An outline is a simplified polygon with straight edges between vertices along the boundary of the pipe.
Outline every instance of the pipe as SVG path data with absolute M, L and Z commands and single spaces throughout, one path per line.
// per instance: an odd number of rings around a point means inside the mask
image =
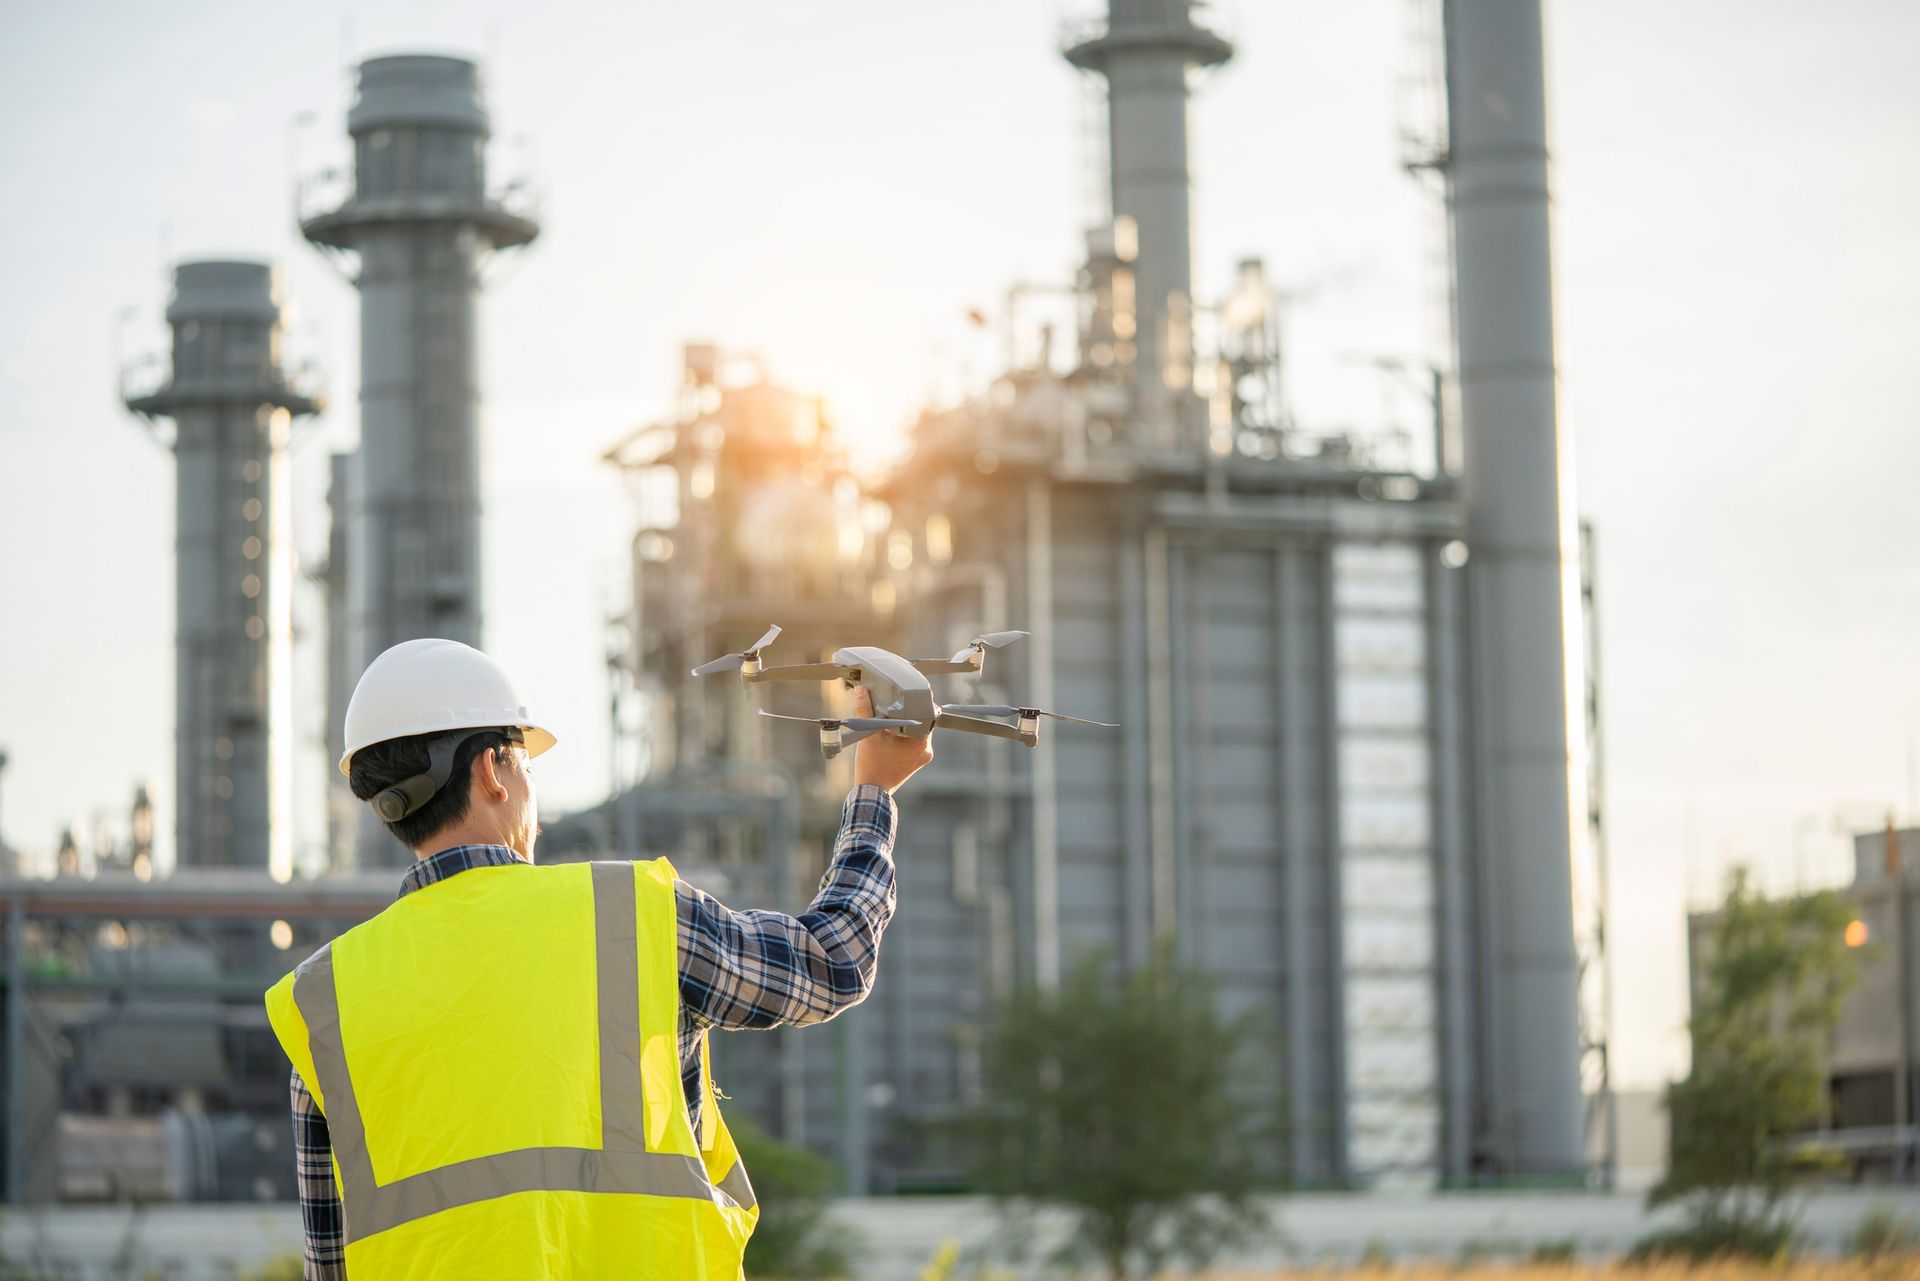
M 1333 1178 L 1344 1181 L 1353 1173 L 1350 1149 L 1352 1092 L 1348 1076 L 1348 1004 L 1345 950 L 1343 872 L 1344 840 L 1341 818 L 1340 734 L 1337 667 L 1334 542 L 1323 543 L 1316 558 L 1319 578 L 1315 615 L 1320 718 L 1322 849 L 1327 930 L 1324 960 L 1329 1008 L 1327 1057 L 1330 1087 L 1328 1093 L 1329 1143 Z
M 1577 750 L 1569 734 L 1578 573 L 1568 452 L 1557 423 L 1541 0 L 1451 0 L 1446 9 L 1450 145 L 1449 177 L 1456 261 L 1460 387 L 1466 468 L 1463 487 L 1469 547 L 1482 807 L 1479 841 L 1493 898 L 1495 997 L 1489 1012 L 1506 1027 L 1499 1039 L 1500 1099 L 1511 1119 L 1508 1174 L 1572 1175 L 1584 1169 L 1578 1065 L 1577 972 L 1570 896 Z
M 1183 736 L 1186 786 L 1185 827 L 1188 842 L 1186 862 L 1191 928 L 1182 932 L 1190 936 L 1189 960 L 1200 968 L 1212 971 L 1229 958 L 1216 958 L 1210 917 L 1213 852 L 1206 794 L 1212 770 L 1210 747 L 1213 739 L 1208 684 L 1210 670 L 1209 637 L 1213 634 L 1209 548 L 1204 540 L 1191 543 L 1185 572 L 1182 576 L 1184 633 L 1183 660 L 1188 732 Z
M 1153 944 L 1153 855 L 1150 837 L 1154 818 L 1150 794 L 1154 768 L 1147 710 L 1147 654 L 1143 633 L 1146 614 L 1146 560 L 1142 537 L 1131 531 L 1121 545 L 1119 566 L 1121 615 L 1118 621 L 1123 682 L 1120 690 L 1122 723 L 1139 728 L 1122 736 L 1125 817 L 1123 886 L 1125 961 L 1134 967 L 1146 964 Z
M 1910 900 L 1906 889 L 1907 879 L 1899 843 L 1899 836 L 1893 817 L 1889 813 L 1884 838 L 1886 845 L 1886 866 L 1892 873 L 1894 939 L 1890 949 L 1895 967 L 1895 1005 L 1896 1011 L 1893 1117 L 1896 1130 L 1904 1131 L 1911 1122 L 1912 1085 L 1911 972 L 1911 942 Z
M 26 978 L 24 938 L 25 914 L 23 899 L 16 897 L 11 904 L 7 919 L 7 998 L 5 1035 L 6 1101 L 5 1167 L 7 1203 L 18 1206 L 26 1204 L 28 1181 L 26 1166 L 25 1028 Z
M 846 1196 L 867 1196 L 871 1187 L 870 1143 L 868 1136 L 865 1020 L 859 1007 L 844 1011 L 837 1019 L 836 1069 L 842 1167 Z M 789 1039 L 798 1040 L 789 1029 Z
M 1165 531 L 1156 524 L 1147 529 L 1145 545 L 1148 700 L 1151 742 L 1149 801 L 1151 820 L 1150 856 L 1152 893 L 1152 927 L 1157 937 L 1176 929 L 1173 797 L 1173 704 L 1170 680 L 1170 633 L 1168 587 L 1168 545 Z
M 1044 989 L 1056 988 L 1060 973 L 1057 788 L 1057 761 L 1054 751 L 1044 750 L 1032 754 L 1033 793 L 1031 811 L 1035 980 Z M 1054 706 L 1052 532 L 1051 494 L 1048 479 L 1035 475 L 1027 485 L 1027 624 L 1033 632 L 1029 649 L 1031 695 L 1042 708 Z
M 1602 1137 L 1603 1149 L 1598 1161 L 1601 1187 L 1612 1191 L 1618 1184 L 1618 1115 L 1613 1080 L 1611 1043 L 1613 988 L 1608 952 L 1609 942 L 1608 920 L 1611 901 L 1605 816 L 1604 729 L 1601 711 L 1601 683 L 1597 583 L 1597 551 L 1591 525 L 1582 522 L 1580 539 L 1582 626 L 1587 685 L 1585 706 L 1591 707 L 1587 741 L 1589 777 L 1588 810 L 1596 884 L 1598 926 L 1596 956 L 1600 994 L 1598 1015 L 1600 1023 L 1599 1059 L 1600 1075 L 1597 1103 L 1604 1109 Z
M 1426 683 L 1430 702 L 1429 748 L 1433 765 L 1431 786 L 1436 884 L 1435 923 L 1439 945 L 1438 991 L 1441 1014 L 1443 1119 L 1441 1175 L 1447 1181 L 1464 1185 L 1472 1172 L 1474 1063 L 1475 1056 L 1471 901 L 1467 880 L 1468 784 L 1464 774 L 1461 748 L 1469 743 L 1462 724 L 1459 585 L 1458 572 L 1443 565 L 1433 543 L 1425 544 L 1429 634 L 1432 646 Z
M 1307 798 L 1309 747 L 1295 682 L 1307 676 L 1296 660 L 1286 622 L 1302 615 L 1291 607 L 1301 598 L 1299 552 L 1284 545 L 1275 549 L 1275 607 L 1272 639 L 1275 689 L 1274 720 L 1277 728 L 1279 801 L 1282 818 L 1281 845 L 1285 963 L 1286 1093 L 1289 1114 L 1291 1171 L 1295 1184 L 1305 1185 L 1326 1169 L 1308 1142 L 1318 1117 L 1313 1088 L 1314 1031 L 1313 1004 L 1320 992 L 1312 980 L 1310 887 L 1311 808 Z

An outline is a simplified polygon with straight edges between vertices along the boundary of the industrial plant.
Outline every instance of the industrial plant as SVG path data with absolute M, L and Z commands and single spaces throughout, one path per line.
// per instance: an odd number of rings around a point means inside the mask
M 1014 291 L 1003 319 L 1015 356 L 979 399 L 920 417 L 900 466 L 870 494 L 842 475 L 816 419 L 754 369 L 729 385 L 711 348 L 689 349 L 685 404 L 610 452 L 644 496 L 624 671 L 667 732 L 636 746 L 653 771 L 735 769 L 793 781 L 803 859 L 825 850 L 841 781 L 814 762 L 814 742 L 686 674 L 702 657 L 748 643 L 771 620 L 789 628 L 768 661 L 813 662 L 849 634 L 907 653 L 944 654 L 989 628 L 1031 628 L 965 700 L 1025 700 L 1124 725 L 1120 735 L 1058 735 L 1032 754 L 948 737 L 902 836 L 901 864 L 913 870 L 875 997 L 837 1023 L 837 1041 L 776 1032 L 781 1051 L 721 1040 L 715 1072 L 777 1134 L 840 1158 L 852 1190 L 954 1187 L 964 1177 L 940 1125 L 978 1088 L 981 1022 L 995 998 L 1021 983 L 1052 984 L 1088 948 L 1134 965 L 1162 934 L 1218 979 L 1224 1008 L 1271 1017 L 1286 1047 L 1261 1084 L 1287 1099 L 1289 1146 L 1276 1171 L 1304 1184 L 1464 1183 L 1524 1177 L 1580 1181 L 1605 1158 L 1604 1041 L 1597 1002 L 1581 1022 L 1581 978 L 1600 964 L 1575 946 L 1573 866 L 1590 845 L 1579 719 L 1580 557 L 1555 414 L 1541 32 L 1460 10 L 1448 32 L 1450 128 L 1444 159 L 1457 249 L 1459 410 L 1443 385 L 1433 401 L 1434 466 L 1419 472 L 1362 439 L 1310 437 L 1280 403 L 1275 291 L 1257 260 L 1241 263 L 1234 297 L 1195 296 L 1187 138 L 1191 74 L 1234 53 L 1185 0 L 1114 0 L 1107 21 L 1073 32 L 1063 57 L 1106 90 L 1111 203 L 1075 278 Z M 744 811 L 738 829 L 713 825 L 686 844 L 754 899 L 790 899 L 813 875 Z M 1042 291 L 1069 295 L 1079 325 L 1066 352 L 1021 312 Z M 815 712 L 816 692 L 783 689 L 775 711 Z
M 798 909 L 819 877 L 850 774 L 804 729 L 758 716 L 733 682 L 696 680 L 689 669 L 780 624 L 778 661 L 816 662 L 846 643 L 941 656 L 996 628 L 1033 632 L 953 697 L 986 704 L 1020 698 L 1123 727 L 1021 746 L 949 735 L 915 788 L 897 856 L 910 873 L 875 994 L 823 1035 L 715 1038 L 714 1077 L 764 1129 L 834 1160 L 850 1193 L 956 1189 L 967 1179 L 946 1122 L 978 1096 L 984 1018 L 1016 986 L 1054 984 L 1085 955 L 1135 966 L 1161 938 L 1217 979 L 1223 1012 L 1265 1017 L 1284 1046 L 1250 1087 L 1285 1099 L 1287 1137 L 1265 1173 L 1303 1187 L 1605 1182 L 1610 1155 L 1595 669 L 1583 657 L 1595 599 L 1557 403 L 1543 47 L 1538 3 L 1445 6 L 1445 128 L 1419 160 L 1451 234 L 1452 353 L 1417 377 L 1431 403 L 1430 439 L 1411 449 L 1305 427 L 1283 391 L 1278 286 L 1258 259 L 1237 262 L 1229 296 L 1209 296 L 1194 265 L 1189 100 L 1199 69 L 1230 66 L 1236 47 L 1195 0 L 1111 0 L 1105 17 L 1068 32 L 1059 74 L 1084 76 L 1106 100 L 1108 203 L 1070 276 L 1011 287 L 999 326 L 1008 356 L 978 395 L 919 413 L 900 462 L 879 479 L 855 468 L 822 397 L 782 386 L 777 366 L 705 340 L 685 346 L 680 393 L 594 462 L 631 482 L 631 596 L 608 622 L 615 789 L 598 808 L 548 821 L 542 859 L 672 856 L 684 877 L 737 905 Z M 125 399 L 178 456 L 177 874 L 0 882 L 7 922 L 5 1183 L 9 1200 L 291 1198 L 284 1061 L 270 1042 L 258 994 L 302 955 L 388 903 L 407 853 L 333 777 L 326 876 L 291 880 L 285 446 L 321 398 L 281 366 L 275 273 L 262 262 L 184 262 L 175 276 L 171 362 Z M 330 461 L 326 729 L 334 756 L 353 679 L 387 645 L 429 635 L 485 644 L 476 337 L 484 264 L 541 232 L 529 190 L 488 176 L 490 120 L 474 62 L 407 54 L 363 61 L 348 123 L 354 166 L 303 185 L 296 214 L 304 238 L 335 261 L 361 298 L 360 447 Z M 765 687 L 764 706 L 799 716 L 848 710 L 831 683 Z

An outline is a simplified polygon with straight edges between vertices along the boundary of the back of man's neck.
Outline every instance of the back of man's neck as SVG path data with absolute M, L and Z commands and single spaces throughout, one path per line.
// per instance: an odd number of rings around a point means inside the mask
M 466 846 L 487 846 L 504 849 L 526 862 L 523 857 L 500 839 L 497 833 L 458 827 L 439 833 L 430 841 L 413 851 L 417 863 L 449 849 Z

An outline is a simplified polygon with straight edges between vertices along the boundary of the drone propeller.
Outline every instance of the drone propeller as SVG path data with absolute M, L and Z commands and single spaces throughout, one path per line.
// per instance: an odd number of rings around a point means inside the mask
M 953 655 L 949 662 L 958 663 L 966 662 L 985 648 L 997 649 L 1029 635 L 1029 631 L 1009 630 L 990 633 L 977 637 Z
M 1010 705 L 971 705 L 943 704 L 940 710 L 965 715 L 995 717 L 1016 717 L 1024 719 L 1044 716 L 1053 719 L 1112 728 L 1119 727 L 1114 723 L 1102 722 L 1034 708 L 1018 707 Z
M 794 716 L 769 712 L 760 708 L 759 715 L 770 718 L 813 723 L 825 729 L 836 729 L 844 727 L 856 731 L 872 731 L 900 727 L 912 727 L 922 723 L 916 720 L 878 717 L 847 717 L 843 718 Z
M 727 671 L 737 670 L 750 663 L 757 668 L 759 652 L 770 645 L 781 633 L 781 628 L 773 624 L 754 645 L 743 651 L 722 656 L 692 669 L 692 676 L 701 677 Z

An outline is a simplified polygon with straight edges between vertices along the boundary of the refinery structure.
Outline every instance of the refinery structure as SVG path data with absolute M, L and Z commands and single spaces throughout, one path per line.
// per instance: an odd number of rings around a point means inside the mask
M 612 450 L 653 516 L 638 533 L 625 669 L 654 726 L 635 747 L 652 770 L 712 776 L 716 759 L 793 787 L 801 853 L 778 849 L 758 809 L 682 838 L 688 866 L 714 868 L 753 901 L 793 899 L 815 874 L 845 778 L 818 765 L 813 736 L 757 717 L 739 688 L 686 675 L 700 659 L 747 644 L 771 621 L 786 628 L 769 662 L 813 662 L 847 642 L 940 656 L 991 628 L 1031 629 L 953 701 L 1023 701 L 1122 724 L 1119 735 L 1055 731 L 1031 754 L 961 735 L 942 738 L 938 768 L 916 783 L 899 855 L 908 882 L 875 995 L 825 1038 L 777 1033 L 779 1053 L 721 1039 L 718 1079 L 780 1135 L 839 1157 L 855 1190 L 952 1187 L 964 1177 L 941 1125 L 974 1097 L 985 1014 L 1016 983 L 1051 984 L 1089 948 L 1130 966 L 1170 933 L 1183 960 L 1215 974 L 1226 1013 L 1259 1012 L 1281 1031 L 1285 1052 L 1250 1089 L 1285 1097 L 1289 1146 L 1274 1172 L 1308 1184 L 1582 1178 L 1604 1146 L 1604 1040 L 1583 1007 L 1572 868 L 1591 850 L 1580 755 L 1580 559 L 1555 412 L 1543 72 L 1537 4 L 1450 6 L 1446 155 L 1458 263 L 1459 415 L 1435 402 L 1435 468 L 1417 473 L 1355 441 L 1310 441 L 1290 429 L 1279 386 L 1273 292 L 1257 262 L 1242 263 L 1236 297 L 1195 297 L 1187 99 L 1193 74 L 1234 52 L 1186 0 L 1113 0 L 1107 20 L 1074 32 L 1064 57 L 1105 84 L 1109 126 L 1111 216 L 1093 229 L 1071 293 L 1078 330 L 1066 361 L 1048 337 L 1022 344 L 1017 292 L 1006 319 L 1016 356 L 977 400 L 919 418 L 905 459 L 875 493 L 858 493 L 788 396 L 752 368 L 729 386 L 711 349 L 691 350 L 682 407 Z M 816 691 L 755 687 L 776 712 L 817 712 Z
M 173 340 L 164 375 L 128 385 L 127 407 L 158 429 L 171 422 L 170 443 L 177 460 L 176 839 L 180 866 L 291 872 L 291 607 L 286 456 L 293 419 L 314 413 L 320 404 L 291 384 L 281 358 L 281 308 L 275 273 L 269 263 L 202 261 L 180 264 L 166 315 Z
M 351 683 L 375 656 L 402 640 L 439 636 L 478 646 L 482 636 L 477 299 L 483 267 L 492 254 L 532 242 L 539 226 L 519 184 L 490 185 L 486 160 L 490 123 L 476 65 L 454 57 L 403 55 L 368 59 L 358 68 L 358 94 L 347 120 L 354 151 L 351 174 L 324 174 L 302 187 L 299 215 L 304 238 L 337 258 L 361 300 L 360 447 L 333 470 L 329 502 L 336 531 L 328 563 L 329 745 L 335 761 Z M 412 856 L 336 782 L 329 846 L 335 867 L 400 867 Z
M 974 682 L 936 687 L 955 702 L 1025 701 L 1121 724 L 1119 732 L 1052 732 L 1037 750 L 954 735 L 912 787 L 899 855 L 905 884 L 875 994 L 825 1034 L 716 1039 L 716 1079 L 773 1133 L 836 1159 L 851 1192 L 956 1188 L 965 1178 L 946 1123 L 979 1096 L 983 1025 L 996 999 L 1022 984 L 1051 985 L 1090 952 L 1133 966 L 1163 937 L 1217 979 L 1224 1013 L 1263 1015 L 1285 1048 L 1246 1089 L 1285 1099 L 1287 1140 L 1267 1173 L 1302 1184 L 1389 1185 L 1585 1179 L 1604 1174 L 1607 1088 L 1596 805 L 1589 801 L 1590 675 L 1580 656 L 1590 598 L 1556 406 L 1540 0 L 1445 5 L 1446 132 L 1422 163 L 1445 180 L 1456 352 L 1433 376 L 1432 463 L 1297 429 L 1281 391 L 1276 289 L 1251 259 L 1225 299 L 1195 292 L 1188 96 L 1197 70 L 1229 63 L 1235 51 L 1193 0 L 1116 0 L 1063 43 L 1064 60 L 1106 93 L 1110 201 L 1073 276 L 1050 290 L 1071 304 L 1071 343 L 1007 304 L 1008 363 L 977 398 L 920 414 L 899 466 L 877 483 L 849 465 L 823 406 L 713 343 L 689 345 L 678 403 L 607 450 L 637 496 L 631 603 L 609 632 L 616 791 L 597 810 L 548 823 L 542 858 L 674 856 L 684 875 L 737 905 L 799 909 L 819 876 L 848 777 L 846 759 L 822 764 L 814 735 L 754 715 L 838 707 L 836 689 L 693 680 L 689 668 L 780 624 L 777 661 L 808 662 L 849 643 L 943 656 L 982 631 L 1029 629 Z M 173 422 L 180 477 L 179 863 L 172 882 L 7 882 L 7 1192 L 15 1201 L 70 1194 L 131 1134 L 159 1172 L 188 1163 L 206 1177 L 141 1182 L 147 1197 L 235 1195 L 220 1159 L 278 1197 L 292 1174 L 251 1174 L 245 1136 L 284 1128 L 284 1064 L 272 1053 L 256 997 L 284 965 L 380 906 L 406 853 L 333 783 L 329 876 L 290 885 L 276 735 L 288 733 L 283 475 L 287 432 L 318 405 L 280 373 L 272 274 L 262 264 L 205 262 L 178 269 L 170 375 L 129 395 L 136 413 Z M 351 680 L 387 644 L 432 634 L 483 644 L 475 327 L 482 264 L 538 234 L 525 191 L 487 178 L 488 117 L 472 62 L 411 54 L 365 61 L 349 121 L 354 169 L 302 189 L 301 233 L 341 263 L 362 301 L 361 446 L 332 461 L 327 599 L 328 732 L 336 741 Z M 140 1054 L 185 1026 L 204 1030 L 197 1058 Z M 194 1126 L 224 1110 L 240 1129 Z

